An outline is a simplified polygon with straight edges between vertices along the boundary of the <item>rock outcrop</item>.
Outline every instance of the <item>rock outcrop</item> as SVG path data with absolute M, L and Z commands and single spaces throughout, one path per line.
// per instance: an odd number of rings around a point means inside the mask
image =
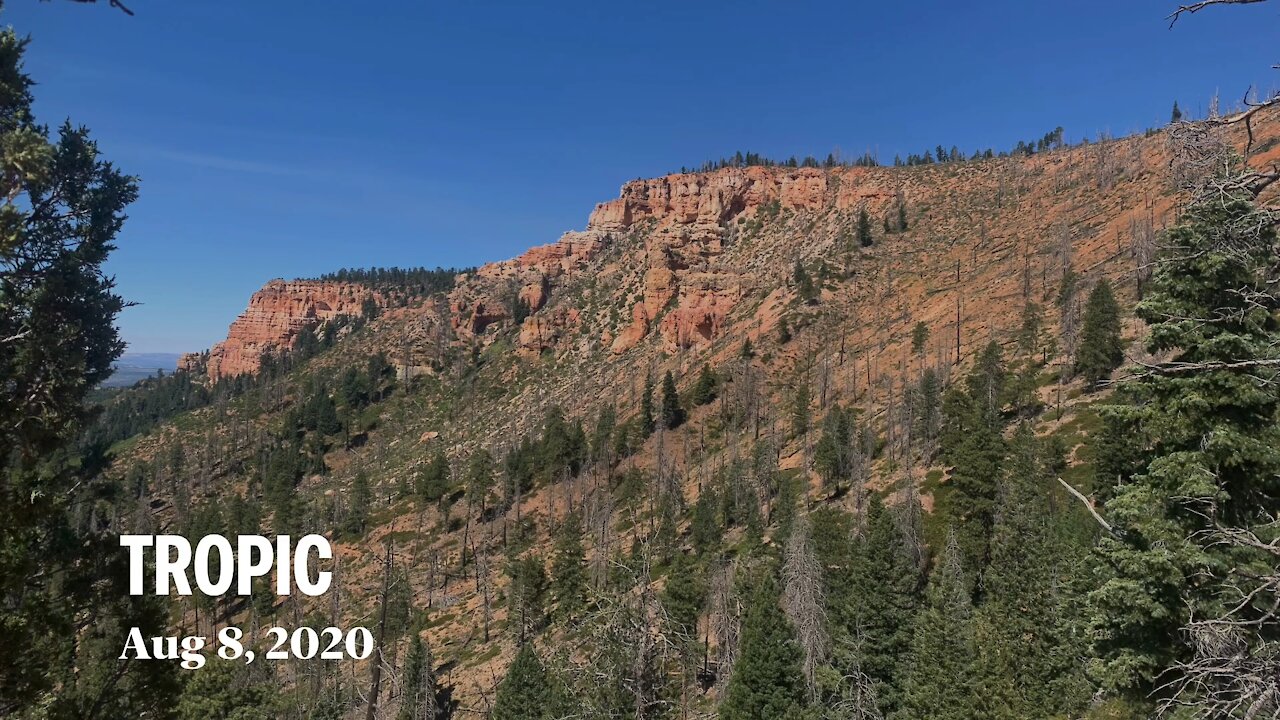
M 742 296 L 748 268 L 725 268 L 720 260 L 744 222 L 755 217 L 759 222 L 789 211 L 848 211 L 866 206 L 879 215 L 904 189 L 887 185 L 886 175 L 863 168 L 832 169 L 752 166 L 701 173 L 684 173 L 626 183 L 618 198 L 595 206 L 585 231 L 566 233 L 554 243 L 534 247 L 510 260 L 487 264 L 459 277 L 444 301 L 425 303 L 415 311 L 420 318 L 407 333 L 417 355 L 434 360 L 445 357 L 444 343 L 488 343 L 495 335 L 490 328 L 515 326 L 517 349 L 526 356 L 552 350 L 568 339 L 593 338 L 616 353 L 623 354 L 656 332 L 667 351 L 710 343 L 722 334 L 726 320 Z M 338 315 L 358 313 L 369 291 L 358 284 L 273 280 L 253 296 L 245 313 L 233 323 L 227 338 L 204 355 L 191 355 L 181 366 L 214 378 L 256 372 L 263 352 L 289 347 L 300 330 Z M 601 317 L 574 306 L 575 299 L 560 297 L 564 287 L 589 279 L 607 263 L 632 263 L 636 279 L 624 295 L 597 298 L 603 305 L 623 309 L 622 324 L 582 329 L 582 323 L 602 323 Z M 610 261 L 603 251 L 624 240 L 632 242 Z
M 231 325 L 226 340 L 215 345 L 204 359 L 207 374 L 212 379 L 256 372 L 260 368 L 262 354 L 289 348 L 298 334 L 305 328 L 314 328 L 322 322 L 340 316 L 353 316 L 361 313 L 364 302 L 371 298 L 381 306 L 384 302 L 381 295 L 362 285 L 352 283 L 319 281 L 288 281 L 277 279 L 269 282 L 251 297 L 247 308 Z M 186 363 L 190 367 L 199 367 L 194 354 L 188 354 L 193 358 Z

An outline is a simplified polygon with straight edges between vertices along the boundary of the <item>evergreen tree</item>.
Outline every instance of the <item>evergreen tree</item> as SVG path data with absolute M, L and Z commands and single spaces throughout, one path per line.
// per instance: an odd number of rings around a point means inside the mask
M 539 629 L 544 625 L 544 620 L 548 580 L 542 557 L 535 553 L 530 552 L 523 556 L 510 559 L 507 564 L 507 573 L 511 581 L 509 596 L 509 623 L 516 632 L 519 640 L 523 642 L 528 633 Z
M 860 247 L 870 247 L 874 242 L 872 234 L 870 218 L 865 207 L 860 208 L 857 223 L 857 236 Z
M 809 432 L 811 421 L 811 412 L 810 408 L 811 392 L 808 383 L 802 378 L 797 384 L 793 393 L 791 411 L 791 428 L 794 436 L 801 437 Z
M 410 639 L 403 675 L 402 703 L 396 718 L 400 720 L 440 720 L 448 716 L 447 709 L 440 696 L 434 671 L 432 658 L 428 645 L 416 635 Z
M 898 232 L 905 232 L 908 228 L 908 217 L 905 199 L 899 197 L 899 202 L 897 208 L 897 216 Z
M 716 492 L 705 486 L 694 505 L 691 526 L 691 534 L 694 547 L 699 555 L 705 556 L 718 546 L 722 531 L 716 509 L 717 503 Z
M 662 385 L 661 412 L 661 421 L 664 427 L 671 429 L 676 427 L 684 421 L 684 412 L 681 406 L 678 391 L 672 373 L 668 370 L 664 376 Z
M 1103 512 L 1117 532 L 1103 536 L 1098 550 L 1111 575 L 1090 597 L 1097 676 L 1107 689 L 1130 689 L 1138 698 L 1147 695 L 1158 672 L 1194 656 L 1182 628 L 1192 619 L 1212 621 L 1231 612 L 1234 619 L 1258 624 L 1229 651 L 1238 658 L 1258 653 L 1274 658 L 1278 628 L 1271 616 L 1276 596 L 1256 579 L 1274 574 L 1274 556 L 1232 541 L 1242 533 L 1274 538 L 1272 521 L 1280 507 L 1280 388 L 1275 365 L 1280 357 L 1280 333 L 1273 307 L 1256 301 L 1271 296 L 1267 278 L 1276 261 L 1275 226 L 1246 199 L 1218 197 L 1189 207 L 1181 224 L 1168 233 L 1168 253 L 1158 265 L 1137 314 L 1152 328 L 1147 350 L 1158 356 L 1172 356 L 1124 388 L 1133 403 L 1109 408 L 1121 428 L 1141 428 L 1141 469 L 1112 492 Z M 1224 677 L 1213 675 L 1192 690 L 1212 690 Z
M 901 719 L 967 720 L 975 716 L 973 678 L 975 658 L 973 615 L 968 583 L 964 576 L 959 545 L 954 533 L 949 533 L 945 547 L 932 572 L 923 608 L 915 620 L 910 653 L 910 662 L 903 683 Z
M 524 643 L 521 647 L 503 679 L 497 688 L 491 718 L 495 720 L 541 720 L 549 717 L 548 710 L 553 700 L 549 677 L 531 643 Z
M 1171 116 L 1171 123 L 1176 123 L 1181 122 L 1183 118 L 1183 114 L 1176 100 L 1174 100 Z
M 928 324 L 923 321 L 919 321 L 913 328 L 912 333 L 912 351 L 915 356 L 923 356 L 925 350 L 929 339 L 930 331 Z
M 991 560 L 984 576 L 978 626 L 980 701 L 986 716 L 1004 718 L 1074 716 L 1090 696 L 1079 659 L 1086 650 L 1063 608 L 1080 605 L 1063 576 L 1082 570 L 1070 563 L 1083 549 L 1066 544 L 1049 505 L 1048 477 L 1039 445 L 1028 424 L 1023 423 L 1014 434 L 1004 474 L 991 543 Z
M 585 601 L 586 578 L 585 573 L 585 552 L 581 541 L 582 525 L 577 513 L 570 512 L 566 517 L 559 531 L 552 560 L 551 586 L 556 599 L 559 616 L 573 618 L 582 608 Z
M 8 27 L 0 35 L 0 241 L 0 648 L 0 714 L 15 717 L 159 717 L 171 714 L 177 673 L 174 663 L 119 660 L 121 640 L 134 625 L 147 634 L 164 633 L 164 609 L 152 596 L 130 596 L 123 584 L 128 576 L 117 539 L 103 527 L 118 510 L 101 507 L 116 492 L 102 472 L 110 459 L 101 446 L 77 447 L 76 440 L 93 415 L 90 393 L 112 373 L 112 363 L 125 349 L 114 322 L 124 303 L 104 266 L 125 220 L 125 210 L 137 197 L 137 181 L 103 159 L 87 128 L 64 122 L 52 138 L 32 113 L 34 83 L 22 67 L 29 40 Z
M 721 720 L 758 720 L 762 718 L 795 718 L 805 705 L 805 688 L 801 673 L 802 652 L 796 641 L 792 627 L 779 606 L 779 592 L 771 573 L 762 571 L 751 597 L 742 631 L 741 653 L 734 665 L 720 710 Z
M 942 448 L 943 458 L 951 467 L 951 492 L 946 509 L 956 527 L 967 575 L 972 582 L 978 583 L 989 559 L 989 541 L 993 525 L 998 484 L 1005 451 L 1003 432 L 1005 422 L 1000 412 L 1006 377 L 998 347 L 992 342 L 982 353 L 967 377 L 963 388 L 951 388 L 943 400 L 943 421 Z
M 839 492 L 841 481 L 847 480 L 851 477 L 853 431 L 854 432 L 852 411 L 847 411 L 835 404 L 823 420 L 822 433 L 815 447 L 814 456 L 815 468 L 826 484 L 832 486 Z
M 470 503 L 474 506 L 478 506 L 481 517 L 485 515 L 491 496 L 494 483 L 495 462 L 492 456 L 488 450 L 482 448 L 475 451 L 468 460 L 465 478 L 467 496 Z
M 705 601 L 706 589 L 697 563 L 690 557 L 681 553 L 677 554 L 668 573 L 661 597 L 662 606 L 670 623 L 676 637 L 683 640 L 687 650 L 697 639 L 697 621 Z
M 284 707 L 268 678 L 255 678 L 242 662 L 210 661 L 205 667 L 193 672 L 176 703 L 175 714 L 178 720 L 270 720 L 279 717 Z M 171 716 L 167 710 L 161 717 Z
M 645 381 L 642 393 L 639 418 L 641 430 L 646 437 L 653 433 L 656 426 L 654 414 L 654 388 L 651 375 L 646 375 Z
M 1121 336 L 1120 312 L 1109 282 L 1103 278 L 1095 285 L 1087 301 L 1081 338 L 1075 361 L 1075 371 L 1083 376 L 1090 385 L 1096 385 L 1123 362 L 1123 347 Z
M 428 502 L 437 502 L 443 499 L 450 491 L 451 471 L 449 461 L 443 450 L 437 450 L 419 473 L 417 481 L 417 492 L 420 498 Z
M 864 537 L 856 547 L 851 577 L 850 602 L 854 605 L 846 612 L 854 624 L 848 630 L 849 636 L 857 639 L 859 668 L 875 683 L 882 711 L 890 715 L 899 705 L 904 666 L 908 657 L 913 633 L 913 622 L 920 589 L 919 566 L 892 514 L 883 505 L 880 499 L 873 495 L 868 505 Z
M 719 381 L 716 373 L 708 364 L 704 364 L 701 370 L 690 395 L 690 403 L 693 407 L 697 407 L 708 404 L 717 397 Z
M 342 530 L 349 536 L 357 537 L 362 536 L 365 530 L 372 501 L 372 493 L 368 480 L 367 474 L 362 470 L 357 472 L 353 481 L 349 505 Z
M 820 289 L 814 282 L 811 276 L 806 270 L 801 262 L 796 260 L 793 272 L 793 277 L 800 299 L 806 303 L 812 303 L 816 301 L 819 295 Z

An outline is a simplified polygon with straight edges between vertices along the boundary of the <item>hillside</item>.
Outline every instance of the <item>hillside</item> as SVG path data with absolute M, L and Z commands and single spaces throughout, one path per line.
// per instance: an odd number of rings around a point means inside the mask
M 1010 443 L 1020 420 L 1065 453 L 1060 475 L 1088 495 L 1096 493 L 1090 441 L 1106 391 L 1092 392 L 1071 372 L 1090 289 L 1105 280 L 1116 290 L 1129 359 L 1142 359 L 1145 328 L 1131 315 L 1164 230 L 1176 223 L 1185 197 L 1172 179 L 1177 160 L 1168 130 L 1023 155 L 902 167 L 730 167 L 630 182 L 591 212 L 585 227 L 513 258 L 450 276 L 445 290 L 397 294 L 356 280 L 269 281 L 216 348 L 182 358 L 180 377 L 138 389 L 168 398 L 142 432 L 111 432 L 118 473 L 138 495 L 120 522 L 149 530 L 323 531 L 338 541 L 337 589 L 317 602 L 186 604 L 174 610 L 174 624 L 263 623 L 271 616 L 342 626 L 377 625 L 385 577 L 394 611 L 383 706 L 400 707 L 410 627 L 428 642 L 440 683 L 451 687 L 458 717 L 485 717 L 521 638 L 564 667 L 587 672 L 606 636 L 666 659 L 658 602 L 686 557 L 697 558 L 709 590 L 694 612 L 694 667 L 669 665 L 671 704 L 708 718 L 723 698 L 744 603 L 729 575 L 788 547 L 798 517 L 842 508 L 861 526 L 873 496 L 906 517 L 920 499 L 921 570 L 944 546 L 954 485 L 941 423 L 943 390 L 959 387 L 992 342 L 1002 351 L 1016 393 L 999 407 Z M 552 562 L 547 621 L 530 621 L 518 602 L 538 586 L 521 560 L 562 557 L 569 516 L 581 526 L 586 596 L 578 610 L 563 610 Z M 367 662 L 318 669 L 305 663 L 278 669 L 278 683 L 291 688 L 368 688 Z M 1280 161 L 1280 117 L 1273 109 L 1253 119 L 1254 162 Z M 1091 518 L 1053 482 L 1044 484 L 1063 523 L 1079 535 L 1097 532 Z M 847 407 L 855 431 L 833 472 L 828 438 Z M 697 526 L 703 495 L 719 498 L 715 552 Z M 668 372 L 680 394 L 680 409 L 663 427 L 662 388 Z M 648 621 L 646 631 L 616 630 L 622 608 Z M 646 394 L 658 427 L 642 429 Z M 1242 128 L 1226 139 L 1243 148 Z

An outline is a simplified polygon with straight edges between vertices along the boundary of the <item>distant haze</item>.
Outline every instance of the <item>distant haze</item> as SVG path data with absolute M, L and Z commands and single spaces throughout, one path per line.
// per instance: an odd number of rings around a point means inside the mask
M 103 387 L 128 387 L 143 379 L 156 375 L 157 372 L 162 370 L 167 374 L 175 371 L 179 353 L 126 353 L 114 364 L 115 372 L 103 383 Z

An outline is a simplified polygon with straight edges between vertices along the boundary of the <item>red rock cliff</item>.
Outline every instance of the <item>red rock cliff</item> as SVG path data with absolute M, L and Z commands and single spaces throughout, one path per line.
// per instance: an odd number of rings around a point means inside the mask
M 326 320 L 343 315 L 358 315 L 366 299 L 371 297 L 381 306 L 383 297 L 364 286 L 351 283 L 312 281 L 288 281 L 277 279 L 269 282 L 251 297 L 247 308 L 231 325 L 226 340 L 212 347 L 204 364 L 211 379 L 257 372 L 262 353 L 290 347 L 298 333 L 305 328 L 314 327 Z M 190 368 L 199 368 L 197 356 L 188 356 L 184 365 Z

